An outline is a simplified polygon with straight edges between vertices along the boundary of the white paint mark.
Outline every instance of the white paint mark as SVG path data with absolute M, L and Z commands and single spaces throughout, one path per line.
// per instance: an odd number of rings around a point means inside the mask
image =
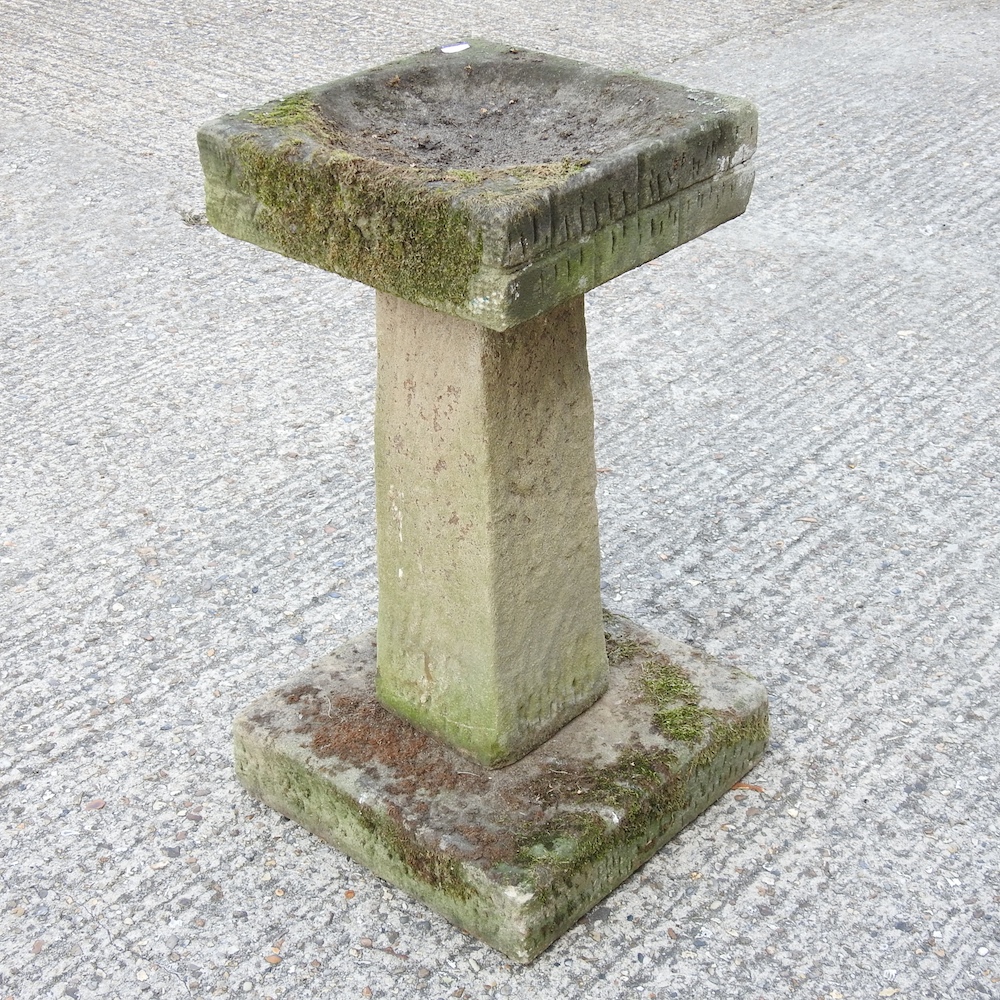
M 440 51 L 449 54 L 464 51 L 470 47 L 469 43 L 458 43 L 456 44 L 441 47 Z

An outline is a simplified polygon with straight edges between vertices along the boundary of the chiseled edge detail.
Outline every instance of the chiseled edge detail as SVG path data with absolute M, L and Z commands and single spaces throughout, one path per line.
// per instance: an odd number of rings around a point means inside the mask
M 744 212 L 754 181 L 753 167 L 744 161 L 726 173 L 675 193 L 672 197 L 631 214 L 514 271 L 483 267 L 470 283 L 468 299 L 457 314 L 498 331 L 520 323 L 572 296 L 582 294 L 701 235 Z
M 741 99 L 706 93 L 704 97 L 721 103 L 714 116 L 662 137 L 646 137 L 596 159 L 579 171 L 544 189 L 497 199 L 493 208 L 475 188 L 455 198 L 457 204 L 468 205 L 471 222 L 479 229 L 483 242 L 483 260 L 486 265 L 511 271 L 559 252 L 565 245 L 591 236 L 647 209 L 669 202 L 680 192 L 726 176 L 734 170 L 746 174 L 756 146 L 757 113 L 753 105 Z M 745 190 L 747 200 L 751 192 L 748 185 Z

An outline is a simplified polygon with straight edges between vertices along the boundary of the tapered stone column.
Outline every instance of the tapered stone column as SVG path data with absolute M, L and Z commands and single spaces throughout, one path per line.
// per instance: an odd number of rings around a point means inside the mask
M 482 763 L 490 766 L 516 759 L 545 740 L 605 692 L 608 671 L 599 593 L 599 565 L 592 407 L 582 296 L 501 333 L 379 292 L 376 304 L 378 359 L 375 456 L 379 578 L 378 697 L 387 707 Z

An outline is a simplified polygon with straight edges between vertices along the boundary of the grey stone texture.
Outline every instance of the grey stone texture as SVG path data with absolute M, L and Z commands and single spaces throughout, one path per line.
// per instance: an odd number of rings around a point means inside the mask
M 154 6 L 6 3 L 0 112 L 0 427 L 0 684 L 7 716 L 0 744 L 0 997 L 60 997 L 423 997 L 752 998 L 986 998 L 998 996 L 997 915 L 1000 591 L 997 174 L 1000 11 L 979 0 L 801 0 L 512 6 L 509 2 L 230 5 L 208 0 Z M 374 295 L 361 286 L 230 240 L 200 223 L 204 190 L 193 136 L 205 120 L 465 36 L 488 37 L 751 100 L 761 109 L 754 194 L 743 217 L 587 294 L 604 604 L 760 677 L 768 689 L 773 737 L 758 767 L 527 968 L 512 964 L 247 795 L 234 778 L 230 720 L 250 702 L 376 621 L 373 425 L 375 368 Z
M 532 749 L 605 693 L 608 672 L 601 608 L 592 400 L 587 355 L 583 297 L 579 295 L 542 316 L 501 333 L 379 292 L 376 297 L 377 371 L 375 426 L 375 472 L 379 590 L 378 694 L 383 704 L 485 765 L 504 764 Z

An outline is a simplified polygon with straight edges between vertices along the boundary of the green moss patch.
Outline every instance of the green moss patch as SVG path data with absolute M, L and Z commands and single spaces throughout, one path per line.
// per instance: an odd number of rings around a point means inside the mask
M 449 195 L 428 185 L 420 171 L 390 166 L 292 138 L 277 147 L 266 148 L 251 134 L 233 142 L 246 190 L 262 207 L 254 219 L 277 251 L 415 301 L 461 302 L 465 299 L 469 281 L 479 267 L 480 246 L 470 235 L 468 218 L 454 209 Z
M 762 710 L 750 715 L 739 716 L 734 713 L 715 712 L 711 738 L 707 746 L 694 757 L 690 766 L 696 768 L 705 766 L 711 762 L 721 750 L 736 747 L 747 747 L 750 752 L 762 753 L 770 734 L 770 726 L 766 704 Z
M 551 186 L 583 168 L 587 161 L 565 161 L 483 170 L 443 170 L 402 164 L 355 151 L 336 126 L 324 118 L 311 92 L 302 92 L 239 115 L 237 119 L 258 128 L 230 138 L 231 149 L 239 166 L 241 190 L 259 204 L 252 221 L 270 247 L 288 256 L 340 273 L 401 297 L 426 304 L 458 304 L 468 300 L 470 281 L 481 269 L 482 239 L 456 197 L 472 193 L 475 200 L 495 201 Z
M 272 102 L 258 109 L 244 111 L 238 117 L 242 120 L 264 127 L 288 128 L 297 126 L 306 128 L 317 133 L 321 133 L 321 123 L 315 103 L 309 92 L 299 92 L 278 101 Z
M 631 856 L 653 851 L 660 841 L 684 824 L 689 795 L 681 776 L 672 769 L 676 760 L 668 751 L 626 751 L 615 764 L 560 777 L 559 786 L 548 796 L 555 811 L 543 822 L 521 832 L 514 861 L 521 869 L 521 886 L 530 889 L 544 909 L 547 900 L 577 899 L 591 877 L 622 856 Z
M 664 735 L 671 739 L 689 743 L 697 743 L 704 738 L 705 723 L 712 713 L 700 706 L 698 690 L 684 671 L 665 656 L 661 655 L 644 663 L 642 671 L 642 684 L 655 706 L 654 723 Z
M 416 841 L 400 820 L 379 813 L 370 807 L 358 804 L 357 808 L 359 816 L 372 835 L 399 864 L 410 877 L 418 879 L 433 889 L 459 900 L 467 899 L 474 893 L 465 876 L 461 862 L 444 852 L 422 845 Z

